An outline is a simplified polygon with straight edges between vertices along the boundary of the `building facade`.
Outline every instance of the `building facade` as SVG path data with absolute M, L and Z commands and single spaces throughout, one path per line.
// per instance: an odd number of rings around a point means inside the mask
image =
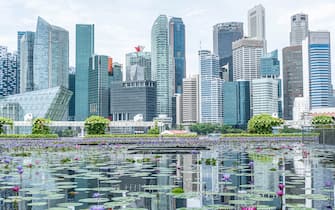
M 75 108 L 76 110 L 75 103 L 75 96 L 76 92 L 75 79 L 76 78 L 75 69 L 74 67 L 70 67 L 69 72 L 69 80 L 68 78 L 69 83 L 68 88 L 72 93 L 71 99 L 70 99 L 69 103 L 68 116 L 68 120 L 70 121 L 74 121 L 75 119 Z
M 169 36 L 169 28 L 168 19 L 166 15 L 160 15 L 155 21 L 152 27 L 151 32 L 151 52 L 152 57 L 151 66 L 152 80 L 156 81 L 157 89 L 157 115 L 165 115 L 172 118 L 172 98 L 175 91 L 174 88 L 175 81 L 174 77 L 175 73 L 173 68 L 171 68 L 172 59 L 170 59 Z
M 16 90 L 17 86 L 16 82 L 17 82 L 16 78 L 17 68 L 17 55 L 14 53 L 4 52 L 4 53 L 0 58 L 0 96 L 6 96 L 16 94 Z
M 213 48 L 214 54 L 218 55 L 220 60 L 219 63 L 220 63 L 220 67 L 222 71 L 227 71 L 228 76 L 228 80 L 226 78 L 225 81 L 234 81 L 233 80 L 233 70 L 232 47 L 232 43 L 242 38 L 244 33 L 243 32 L 243 23 L 241 22 L 228 22 L 224 23 L 220 23 L 213 26 Z
M 303 41 L 303 95 L 306 101 L 307 107 L 309 107 L 309 110 L 317 108 L 328 107 L 331 105 L 332 95 L 331 73 L 330 38 L 330 33 L 326 31 L 319 31 L 315 32 L 309 32 L 309 35 L 307 39 Z
M 245 129 L 250 118 L 250 82 L 248 81 L 238 80 L 240 81 L 229 82 L 225 82 L 223 86 L 224 88 L 224 124 L 232 126 L 239 128 Z
M 107 56 L 103 55 L 94 55 L 89 59 L 88 92 L 88 98 L 89 116 L 96 115 L 104 117 L 109 117 L 109 87 L 108 80 L 109 82 L 108 73 L 113 66 L 109 66 L 111 58 Z
M 264 41 L 246 38 L 244 38 L 237 41 L 233 42 L 232 49 L 233 47 L 233 77 L 234 81 L 239 80 L 245 80 L 250 81 L 260 77 L 260 59 L 264 53 Z
M 260 77 L 264 77 L 277 78 L 280 76 L 280 62 L 278 59 L 278 50 L 275 50 L 271 52 L 263 55 L 260 60 Z
M 309 27 L 308 20 L 308 16 L 307 14 L 299 13 L 292 16 L 291 17 L 291 23 L 290 42 L 290 46 L 292 46 L 301 45 L 303 40 L 308 36 Z
M 278 80 L 273 78 L 259 78 L 261 79 L 256 79 L 252 80 L 252 93 L 253 111 L 253 115 L 265 114 L 269 114 L 273 116 L 278 116 Z
M 20 31 L 19 33 L 18 31 L 18 37 L 21 37 L 20 40 L 18 47 L 18 59 L 20 59 L 19 66 L 18 64 L 19 71 L 17 71 L 20 75 L 20 77 L 16 80 L 20 82 L 19 88 L 18 85 L 19 91 L 21 93 L 32 91 L 33 91 L 33 64 L 34 46 L 35 32 L 20 32 L 25 34 L 19 36 Z
M 219 57 L 213 54 L 207 50 L 199 50 L 200 68 L 200 123 L 223 123 L 223 87 L 224 79 L 220 78 L 219 69 Z
M 293 111 L 294 101 L 296 97 L 303 97 L 303 75 L 302 52 L 302 46 L 297 46 L 292 46 L 284 48 L 282 52 L 283 60 L 283 108 L 284 106 L 283 116 L 285 120 L 293 120 Z
M 94 54 L 94 24 L 76 24 L 76 77 L 75 84 L 76 88 L 75 99 L 75 119 L 79 121 L 80 120 L 84 120 L 88 117 L 89 113 L 88 100 L 88 79 L 89 71 L 88 73 L 89 61 L 90 57 Z
M 250 38 L 255 38 L 259 40 L 266 40 L 266 36 L 265 23 L 265 11 L 264 7 L 260 4 L 258 5 L 257 5 L 248 11 L 248 34 Z
M 174 87 L 175 93 L 182 93 L 183 78 L 185 78 L 186 74 L 185 48 L 185 26 L 182 19 L 177 17 L 172 17 L 169 21 L 169 38 L 170 54 L 170 59 L 172 59 L 172 63 L 171 63 L 174 73 L 175 82 Z
M 51 25 L 40 17 L 38 17 L 37 26 L 35 37 L 34 45 L 33 66 L 33 72 L 34 90 L 45 89 L 60 86 L 68 87 L 68 80 L 69 58 L 69 33 L 64 29 L 60 27 Z
M 151 80 L 151 53 L 149 52 L 144 52 L 143 49 L 145 47 L 139 46 L 137 47 L 136 48 L 136 52 L 128 53 L 126 55 L 126 81 L 149 80 Z
M 115 82 L 111 83 L 111 87 L 110 96 L 112 99 L 115 98 L 118 100 L 111 100 L 110 109 L 111 116 L 111 120 L 115 121 L 134 120 L 134 116 L 143 115 L 143 121 L 152 121 L 156 114 L 156 82 L 145 80 L 143 81 L 129 81 L 121 82 L 123 81 Z
M 199 75 L 193 75 L 192 77 L 183 79 L 183 86 L 182 105 L 183 115 L 182 119 L 184 124 L 189 124 L 198 123 L 199 121 Z

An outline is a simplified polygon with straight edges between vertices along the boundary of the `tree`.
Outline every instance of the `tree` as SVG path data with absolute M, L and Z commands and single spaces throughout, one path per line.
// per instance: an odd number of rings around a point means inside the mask
M 32 129 L 32 134 L 50 134 L 50 129 L 48 125 L 50 122 L 50 120 L 49 119 L 41 118 L 36 118 L 35 120 L 34 118 Z
M 9 125 L 11 128 L 13 125 L 13 120 L 9 118 L 1 117 L 0 118 L 0 134 L 3 134 L 4 132 L 4 125 Z
M 155 121 L 154 127 L 149 129 L 148 132 L 148 134 L 160 134 L 160 131 L 159 130 L 157 121 Z
M 250 119 L 248 123 L 248 131 L 249 133 L 266 134 L 272 133 L 272 127 L 277 126 L 278 126 L 284 123 L 283 119 L 272 117 L 271 115 L 267 114 L 259 114 L 261 115 L 257 115 Z
M 91 116 L 85 120 L 85 128 L 88 134 L 91 135 L 100 135 L 105 134 L 105 131 L 108 126 L 110 122 L 110 120 L 100 116 L 96 116 L 95 115 Z
M 313 125 L 326 125 L 333 124 L 334 122 L 333 118 L 329 116 L 324 115 L 321 115 L 313 117 L 312 122 Z

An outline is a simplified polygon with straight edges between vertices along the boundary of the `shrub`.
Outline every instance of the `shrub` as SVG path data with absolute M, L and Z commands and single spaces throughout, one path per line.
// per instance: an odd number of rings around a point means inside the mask
M 13 125 L 13 120 L 9 118 L 1 117 L 0 118 L 0 134 L 3 134 L 4 133 L 4 129 L 3 127 L 4 125 L 8 125 L 12 127 Z
M 32 134 L 50 134 L 50 129 L 48 125 L 50 122 L 50 120 L 49 119 L 41 118 L 36 118 L 33 122 L 32 130 Z
M 324 115 L 319 115 L 321 116 L 317 116 L 313 117 L 312 122 L 313 125 L 327 125 L 332 124 L 334 123 L 334 119 L 333 121 L 332 117 Z
M 155 121 L 154 127 L 149 129 L 148 134 L 160 134 L 160 131 L 159 130 L 157 121 Z
M 184 192 L 183 188 L 179 187 L 174 187 L 176 188 L 173 188 L 171 192 L 174 194 L 179 194 L 184 193 Z
M 105 134 L 105 131 L 108 126 L 110 121 L 107 119 L 100 116 L 91 116 L 85 120 L 85 128 L 88 134 L 91 135 L 98 135 Z
M 272 117 L 271 115 L 265 114 L 259 114 L 261 115 L 257 115 L 251 118 L 248 123 L 248 132 L 251 133 L 264 134 L 268 134 L 272 133 L 272 127 L 277 126 L 278 126 L 284 123 L 283 119 Z

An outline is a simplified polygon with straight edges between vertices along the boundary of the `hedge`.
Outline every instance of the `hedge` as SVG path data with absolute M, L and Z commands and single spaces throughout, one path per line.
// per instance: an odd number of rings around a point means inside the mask
M 237 134 L 233 133 L 235 134 L 222 134 L 221 137 L 254 137 L 288 137 L 311 136 L 318 136 L 321 134 L 317 133 L 303 133 L 305 134 L 299 133 L 289 133 L 271 134 L 257 134 L 243 133 Z
M 12 139 L 48 139 L 52 138 L 53 139 L 58 138 L 58 135 L 56 134 L 2 134 L 1 133 L 0 138 L 5 139 L 3 138 Z
M 195 134 L 184 134 L 172 135 L 168 135 L 150 134 L 105 134 L 103 135 L 86 135 L 85 138 L 148 138 L 171 137 L 191 138 L 197 137 L 197 135 Z

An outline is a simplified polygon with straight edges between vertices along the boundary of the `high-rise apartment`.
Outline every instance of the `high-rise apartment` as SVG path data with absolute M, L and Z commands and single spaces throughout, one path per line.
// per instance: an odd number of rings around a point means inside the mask
M 60 86 L 68 87 L 68 80 L 69 58 L 69 35 L 68 31 L 60 27 L 56 26 L 50 24 L 40 17 L 38 17 L 37 26 L 35 37 L 34 46 L 33 67 L 33 72 L 34 90 L 45 89 L 53 87 Z
M 152 80 L 156 81 L 157 89 L 157 115 L 165 115 L 172 118 L 172 101 L 173 93 L 175 92 L 174 87 L 175 82 L 174 77 L 175 73 L 173 68 L 170 67 L 171 62 L 169 54 L 170 54 L 169 41 L 169 26 L 168 19 L 166 15 L 158 16 L 153 25 L 151 31 L 151 57 L 152 61 L 151 66 L 151 72 Z
M 170 61 L 170 64 L 174 70 L 174 78 L 175 82 L 174 87 L 175 93 L 182 93 L 183 78 L 185 78 L 186 74 L 185 48 L 185 26 L 182 19 L 183 18 L 173 17 L 169 20 L 169 46 L 171 50 L 170 53 L 173 53 L 170 55 L 170 59 L 172 59 L 172 64 Z
M 220 67 L 222 71 L 227 71 L 228 77 L 227 77 L 229 81 L 233 81 L 233 70 L 232 47 L 232 43 L 237 40 L 241 39 L 243 36 L 243 23 L 241 22 L 227 22 L 223 23 L 220 23 L 213 26 L 213 48 L 214 54 L 218 55 L 220 60 Z
M 207 50 L 199 50 L 200 68 L 200 113 L 200 123 L 223 123 L 223 86 L 224 80 L 220 78 L 219 69 L 219 57 L 213 54 Z
M 185 77 L 183 80 L 183 90 L 182 101 L 183 99 L 182 105 L 183 115 L 182 120 L 183 118 L 183 123 L 187 124 L 198 123 L 199 121 L 199 75 L 194 75 L 186 79 Z
M 89 113 L 88 100 L 88 89 L 89 61 L 90 57 L 94 54 L 94 24 L 77 24 L 76 27 L 76 68 L 75 87 L 76 91 L 75 96 L 75 120 L 84 120 L 88 117 Z
M 20 82 L 19 89 L 20 87 L 20 93 L 29 92 L 29 91 L 33 91 L 33 62 L 34 48 L 35 32 L 30 32 L 26 31 L 28 32 L 20 32 L 24 34 L 19 36 L 21 37 L 18 47 L 18 59 L 20 59 L 19 65 L 18 65 L 20 76 L 20 77 L 16 80 Z M 19 31 L 18 34 L 20 33 Z
M 290 42 L 290 46 L 301 45 L 303 40 L 308 36 L 308 32 L 309 28 L 308 23 L 308 16 L 307 14 L 299 13 L 292 16 L 291 17 L 291 23 Z
M 284 48 L 282 52 L 283 60 L 283 103 L 284 109 L 283 116 L 285 120 L 293 120 L 293 109 L 294 101 L 296 97 L 303 97 L 303 75 L 302 52 L 302 48 L 301 44 L 296 46 L 292 46 Z
M 17 89 L 16 83 L 17 63 L 17 56 L 15 53 L 11 53 L 7 52 L 7 47 L 0 47 L 1 48 L 3 49 L 1 53 L 0 60 L 0 96 L 6 96 L 16 94 L 16 87 Z

